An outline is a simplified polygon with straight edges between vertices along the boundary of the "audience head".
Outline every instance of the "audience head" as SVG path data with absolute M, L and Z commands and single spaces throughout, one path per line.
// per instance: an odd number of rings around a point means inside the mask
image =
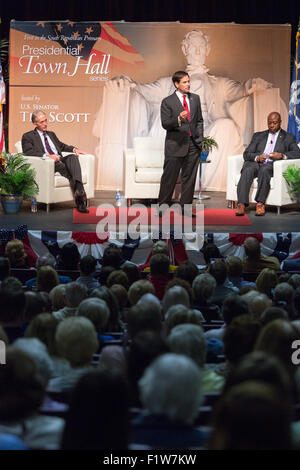
M 227 256 L 225 260 L 227 268 L 228 276 L 229 278 L 234 277 L 238 277 L 238 278 L 242 276 L 243 269 L 243 265 L 242 261 L 239 257 L 235 256 Z
M 32 319 L 25 332 L 25 337 L 30 338 L 36 338 L 40 340 L 47 348 L 48 352 L 50 356 L 57 356 L 57 348 L 55 340 L 55 336 L 57 327 L 60 322 L 54 316 L 49 313 L 41 313 Z
M 247 302 L 237 294 L 230 294 L 225 297 L 223 302 L 222 309 L 222 314 L 225 324 L 229 325 L 234 318 L 242 315 L 249 314 L 249 308 Z
M 218 248 L 212 241 L 207 241 L 209 242 L 205 242 L 203 247 L 201 250 L 203 254 L 205 261 L 206 264 L 209 265 L 213 259 L 222 258 L 222 256 Z
M 75 281 L 69 283 L 65 285 L 65 293 L 66 305 L 69 307 L 73 308 L 77 308 L 82 301 L 87 297 L 87 288 L 81 283 Z
M 222 259 L 216 259 L 214 262 L 209 265 L 208 270 L 209 274 L 210 274 L 215 278 L 217 285 L 223 285 L 227 277 L 227 267 L 225 261 Z
M 52 311 L 56 311 L 61 309 L 65 307 L 66 305 L 66 284 L 60 284 L 56 286 L 49 292 L 49 296 L 52 304 Z
M 158 253 L 158 254 L 153 255 L 150 260 L 150 271 L 152 276 L 157 276 L 159 275 L 168 276 L 169 270 L 169 257 L 166 255 L 162 253 Z
M 73 270 L 77 270 L 78 268 L 79 263 L 80 259 L 80 254 L 78 248 L 76 244 L 72 242 L 67 242 L 61 249 L 59 257 L 58 255 L 57 267 L 60 269 Z
M 226 328 L 223 340 L 224 344 L 224 355 L 231 365 L 236 365 L 241 358 L 247 354 L 253 351 L 255 345 L 260 331 L 260 322 L 249 315 L 245 314 L 234 318 Z
M 24 314 L 24 321 L 29 322 L 36 316 L 41 313 L 48 312 L 52 312 L 52 306 L 50 298 L 47 292 L 38 292 L 28 291 L 25 292 L 26 302 L 26 306 Z
M 166 312 L 164 326 L 165 330 L 165 334 L 168 336 L 174 327 L 180 324 L 188 323 L 197 325 L 201 325 L 202 321 L 202 316 L 194 310 L 190 309 L 183 305 L 177 304 L 179 305 L 174 305 Z
M 286 450 L 291 448 L 291 415 L 289 405 L 282 398 L 275 388 L 268 384 L 254 381 L 247 381 L 230 388 L 217 405 L 214 420 L 212 442 L 212 450 Z
M 170 422 L 186 425 L 191 425 L 194 421 L 198 413 L 198 408 L 202 401 L 201 380 L 201 371 L 194 361 L 185 356 L 169 353 L 160 356 L 148 367 L 139 382 L 140 398 L 145 409 L 152 414 L 167 417 Z
M 140 272 L 137 266 L 137 265 L 134 264 L 129 262 L 125 262 L 121 267 L 127 276 L 128 280 L 128 285 L 129 287 L 136 281 L 140 280 L 141 276 L 140 277 Z
M 44 396 L 44 387 L 40 378 L 37 374 L 35 363 L 29 355 L 16 347 L 11 346 L 6 349 L 6 362 L 5 366 L 0 366 L 0 422 L 16 422 L 28 418 L 37 412 L 43 402 Z
M 117 300 L 119 307 L 120 311 L 127 307 L 128 303 L 128 296 L 127 291 L 124 286 L 123 286 L 119 284 L 114 284 L 110 287 L 110 291 L 113 293 Z
M 50 379 L 52 378 L 53 372 L 53 366 L 52 361 L 49 355 L 46 347 L 44 343 L 37 338 L 19 338 L 14 341 L 13 347 L 21 350 L 29 355 L 32 359 L 35 365 L 37 374 L 40 378 L 42 382 L 45 387 Z
M 120 311 L 118 302 L 116 297 L 113 292 L 105 286 L 101 286 L 101 287 L 94 289 L 91 294 L 91 297 L 96 297 L 100 299 L 105 301 L 108 307 L 110 313 L 107 325 L 107 331 L 119 331 L 120 327 Z
M 190 306 L 190 301 L 189 296 L 187 292 L 183 287 L 179 286 L 175 286 L 169 289 L 168 289 L 163 298 L 162 303 L 163 311 L 166 313 L 173 305 L 177 305 L 180 304 L 185 306 L 189 308 Z
M 246 257 L 250 259 L 257 259 L 260 257 L 261 253 L 260 242 L 254 237 L 247 237 L 244 243 L 244 248 Z
M 255 318 L 260 319 L 261 314 L 269 307 L 273 304 L 270 298 L 265 294 L 259 293 L 254 290 L 252 290 L 245 294 L 241 297 L 247 302 L 249 310 L 249 313 L 253 315 Z
M 205 364 L 207 347 L 206 340 L 203 330 L 199 325 L 191 324 L 181 324 L 174 327 L 171 331 L 169 335 L 167 340 L 170 348 L 173 353 L 181 354 L 190 358 L 194 360 L 197 365 L 201 368 L 203 368 Z
M 289 305 L 294 299 L 294 290 L 292 286 L 288 283 L 286 282 L 282 282 L 277 285 L 274 290 L 274 295 L 273 295 L 275 304 L 276 303 L 281 302 L 285 302 Z
M 40 267 L 45 266 L 50 266 L 54 268 L 56 267 L 56 260 L 54 256 L 51 254 L 49 253 L 39 256 L 36 262 L 36 269 L 38 270 Z
M 1 256 L 0 257 L 0 282 L 5 279 L 5 278 L 10 276 L 10 263 L 9 258 Z
M 148 330 L 153 331 L 160 333 L 162 325 L 161 322 L 161 317 L 159 309 L 154 305 L 148 302 L 136 305 L 130 308 L 127 315 L 127 327 L 129 336 L 133 339 L 140 331 Z
M 89 372 L 83 375 L 79 380 L 73 391 L 62 440 L 62 450 L 105 450 L 109 449 L 124 450 L 128 449 L 129 419 L 129 398 L 127 386 L 125 379 L 121 374 L 113 370 L 104 369 Z
M 102 261 L 102 267 L 109 266 L 113 267 L 115 269 L 119 269 L 123 261 L 123 258 L 121 249 L 115 245 L 109 245 L 104 251 Z
M 13 277 L 8 277 L 2 281 L 0 288 L 0 296 L 1 300 L 0 305 L 0 323 L 3 325 L 17 324 L 21 324 L 23 320 L 23 315 L 25 310 L 26 304 L 26 299 L 24 291 L 23 291 L 21 282 L 17 279 Z
M 275 271 L 272 269 L 268 268 L 264 268 L 259 274 L 257 277 L 256 282 L 256 287 L 259 292 L 271 296 L 271 289 L 273 289 L 276 285 L 278 281 L 277 275 Z
M 175 277 L 182 279 L 188 282 L 190 286 L 192 286 L 194 279 L 198 276 L 199 272 L 199 271 L 196 265 L 191 261 L 187 260 L 182 263 L 177 269 L 175 273 Z
M 128 291 L 128 297 L 129 301 L 132 306 L 136 304 L 144 294 L 149 293 L 155 295 L 155 289 L 152 283 L 146 280 L 141 280 L 134 282 L 130 287 Z
M 296 290 L 299 286 L 300 288 L 300 274 L 294 274 L 290 276 L 290 278 L 285 282 L 287 282 Z
M 56 271 L 52 266 L 47 265 L 45 266 L 41 266 L 37 272 L 37 276 L 36 287 L 37 291 L 49 292 L 55 287 L 59 284 L 59 280 L 58 275 Z
M 6 244 L 5 251 L 5 256 L 9 259 L 11 267 L 14 268 L 19 268 L 23 267 L 26 263 L 26 260 L 27 256 L 25 252 L 23 242 L 17 239 L 15 239 L 10 241 Z
M 272 307 L 268 307 L 266 310 L 265 309 L 261 315 L 260 319 L 262 326 L 264 326 L 271 322 L 275 320 L 280 319 L 289 320 L 287 312 L 283 309 L 279 307 L 274 306 L 270 306 Z
M 82 367 L 90 365 L 93 356 L 96 352 L 99 345 L 95 328 L 91 321 L 87 318 L 81 317 L 69 317 L 60 322 L 57 328 L 55 337 L 58 351 L 60 356 L 68 360 L 72 367 Z
M 294 373 L 296 367 L 292 362 L 291 358 L 293 350 L 291 348 L 292 342 L 300 338 L 297 328 L 291 322 L 281 319 L 277 319 L 263 327 L 258 337 L 255 350 L 264 352 L 272 355 L 278 358 L 286 369 L 292 374 Z
M 107 281 L 106 283 L 109 288 L 114 285 L 117 284 L 121 285 L 127 290 L 129 285 L 128 280 L 128 278 L 126 274 L 123 270 L 114 270 L 114 271 L 110 273 L 107 279 Z
M 211 274 L 207 273 L 203 273 L 203 274 L 198 275 L 194 280 L 192 285 L 194 298 L 197 304 L 198 303 L 202 303 L 208 301 L 209 299 L 212 295 L 214 291 L 217 284 L 215 279 Z
M 106 303 L 104 300 L 97 298 L 89 298 L 82 301 L 78 307 L 77 311 L 77 315 L 88 318 L 93 324 L 97 332 L 104 332 L 106 328 L 108 321 L 110 312 Z
M 95 257 L 91 255 L 89 255 L 82 257 L 80 260 L 79 266 L 80 270 L 82 276 L 90 276 L 96 271 L 97 261 Z
M 153 244 L 152 251 L 152 256 L 158 254 L 164 254 L 169 257 L 169 251 L 167 243 L 161 240 L 159 240 Z

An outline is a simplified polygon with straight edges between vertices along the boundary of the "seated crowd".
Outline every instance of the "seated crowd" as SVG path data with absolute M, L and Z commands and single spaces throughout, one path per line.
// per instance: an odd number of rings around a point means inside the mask
M 121 249 L 112 244 L 107 247 L 100 261 L 89 255 L 81 257 L 75 244 L 66 243 L 57 259 L 49 254 L 38 257 L 35 271 L 29 268 L 22 243 L 14 239 L 6 245 L 5 256 L 0 257 L 0 340 L 6 344 L 6 363 L 0 365 L 0 449 L 50 449 L 77 450 L 96 449 L 207 449 L 211 450 L 240 449 L 298 449 L 300 445 L 300 373 L 296 342 L 300 337 L 300 274 L 281 272 L 278 258 L 261 256 L 259 241 L 249 236 L 245 241 L 245 260 L 232 256 L 223 259 L 213 243 L 207 243 L 203 249 L 207 266 L 200 271 L 195 264 L 187 260 L 177 267 L 170 265 L 167 246 L 163 241 L 155 242 L 149 262 L 139 267 L 123 260 Z M 24 283 L 14 276 L 20 268 L 29 272 Z

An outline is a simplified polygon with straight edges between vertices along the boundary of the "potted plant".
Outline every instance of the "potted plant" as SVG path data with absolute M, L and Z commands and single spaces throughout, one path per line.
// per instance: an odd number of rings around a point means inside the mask
M 208 137 L 203 137 L 202 144 L 202 151 L 200 157 L 201 160 L 204 161 L 206 160 L 210 151 L 212 151 L 213 147 L 219 148 L 218 147 L 218 145 L 216 141 L 212 137 L 206 136 Z
M 300 200 L 300 167 L 299 167 L 294 164 L 290 165 L 289 165 L 283 173 L 283 175 L 289 187 L 288 192 L 292 199 L 296 200 L 298 203 Z
M 35 171 L 29 163 L 28 164 L 21 153 L 15 154 L 4 153 L 3 155 L 0 155 L 0 190 L 1 202 L 3 209 L 6 213 L 17 213 L 21 206 L 23 199 L 28 199 L 33 197 L 38 193 L 39 189 L 38 185 L 35 180 Z

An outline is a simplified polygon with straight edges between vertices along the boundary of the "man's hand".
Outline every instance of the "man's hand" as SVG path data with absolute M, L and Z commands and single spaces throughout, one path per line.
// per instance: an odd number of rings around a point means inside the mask
M 258 156 L 256 160 L 258 163 L 263 163 L 268 157 L 269 156 L 265 155 L 262 154 Z
M 56 162 L 60 161 L 60 156 L 55 154 L 47 154 L 47 158 L 48 157 L 52 159 Z
M 79 150 L 81 149 L 75 148 L 74 147 L 74 152 L 76 155 L 80 155 L 81 154 L 86 155 L 87 153 L 83 151 Z
M 272 152 L 269 157 L 273 160 L 279 160 L 283 159 L 283 155 L 280 153 L 276 152 Z
M 188 117 L 188 115 L 187 111 L 182 111 L 179 115 L 180 120 L 183 121 Z

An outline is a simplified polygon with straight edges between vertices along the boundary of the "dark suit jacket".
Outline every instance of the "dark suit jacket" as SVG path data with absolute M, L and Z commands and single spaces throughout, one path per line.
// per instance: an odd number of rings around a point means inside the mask
M 300 158 L 300 149 L 296 143 L 296 139 L 294 135 L 285 131 L 281 129 L 279 134 L 275 145 L 274 152 L 278 152 L 286 155 L 288 159 L 295 159 Z M 269 131 L 268 130 L 260 132 L 254 133 L 251 142 L 245 150 L 243 156 L 245 161 L 254 161 L 256 156 L 261 155 L 264 151 L 267 142 Z
M 22 137 L 22 147 L 24 155 L 42 157 L 45 153 L 44 147 L 38 131 L 35 129 L 26 133 Z M 62 152 L 68 152 L 73 153 L 74 146 L 70 146 L 61 142 L 57 137 L 55 133 L 50 131 L 46 131 L 55 146 L 60 156 L 62 155 Z
M 175 91 L 174 93 L 163 100 L 161 104 L 161 120 L 163 128 L 167 130 L 165 145 L 165 157 L 182 157 L 186 156 L 189 148 L 190 136 L 191 131 L 195 143 L 199 146 L 199 150 L 201 151 L 201 144 L 203 137 L 203 121 L 199 96 L 197 94 L 189 93 L 188 94 L 190 105 L 190 123 L 187 119 L 181 123 L 180 127 L 178 123 L 178 116 L 184 109 Z

